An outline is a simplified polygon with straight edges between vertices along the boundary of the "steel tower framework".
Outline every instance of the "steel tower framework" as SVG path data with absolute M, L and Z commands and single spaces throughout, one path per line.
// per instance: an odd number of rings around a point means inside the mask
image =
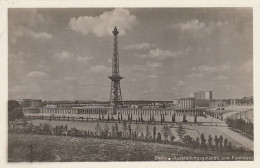
M 114 113 L 116 113 L 116 108 L 117 108 L 120 103 L 121 105 L 122 98 L 120 84 L 120 80 L 124 78 L 120 76 L 119 71 L 119 63 L 118 46 L 117 37 L 119 33 L 116 27 L 115 27 L 112 33 L 114 34 L 113 54 L 112 63 L 112 76 L 107 77 L 111 80 L 111 85 L 110 100 L 111 104 L 114 108 Z

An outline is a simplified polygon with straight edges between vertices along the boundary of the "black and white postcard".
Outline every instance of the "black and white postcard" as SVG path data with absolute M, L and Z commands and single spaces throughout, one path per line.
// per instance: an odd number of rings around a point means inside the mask
M 84 167 L 97 162 L 128 164 L 164 163 L 169 166 L 176 164 L 185 167 L 185 163 L 198 164 L 236 164 L 256 166 L 256 131 L 257 104 L 255 83 L 253 63 L 255 63 L 254 47 L 254 7 L 249 5 L 241 6 L 165 6 L 90 6 L 67 6 L 62 8 L 58 6 L 15 6 L 15 2 L 8 4 L 0 13 L 5 13 L 6 31 L 2 33 L 6 40 L 6 56 L 3 57 L 6 77 L 5 106 L 1 111 L 5 114 L 5 128 L 1 131 L 5 134 L 5 154 L 4 165 L 10 167 L 25 163 L 37 166 L 51 165 L 61 161 L 63 166 L 70 162 L 82 163 Z

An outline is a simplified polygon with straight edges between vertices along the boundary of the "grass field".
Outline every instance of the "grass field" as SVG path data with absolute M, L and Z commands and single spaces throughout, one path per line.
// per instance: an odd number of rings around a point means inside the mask
M 215 126 L 197 126 L 197 124 L 193 124 L 192 127 L 190 124 L 186 124 L 185 123 L 184 128 L 186 128 L 186 135 L 190 135 L 191 137 L 195 139 L 198 137 L 200 138 L 200 134 L 204 133 L 206 139 L 210 133 L 213 138 L 216 134 L 218 137 L 222 134 L 223 138 L 227 138 L 234 146 L 239 147 L 245 147 L 235 139 L 215 128 Z M 87 130 L 94 131 L 97 124 L 97 122 L 89 122 L 83 121 L 85 122 L 77 121 L 62 121 L 36 120 L 30 120 L 36 125 L 47 123 L 53 126 L 59 125 L 63 124 L 63 125 L 67 124 L 69 128 L 75 127 L 76 128 L 80 130 Z M 161 132 L 163 125 L 149 125 L 149 129 L 151 133 L 152 131 L 154 126 L 156 126 L 156 128 L 157 132 Z M 139 129 L 139 133 L 143 132 L 145 135 L 146 129 L 146 124 L 138 124 Z M 176 136 L 176 140 L 180 140 L 175 130 L 178 126 L 175 124 L 171 129 L 172 135 Z M 133 122 L 130 127 L 134 130 L 136 130 L 137 125 Z M 122 123 L 117 123 L 119 130 L 122 131 Z M 105 123 L 99 122 L 99 125 L 103 128 Z M 111 129 L 111 126 L 115 124 L 113 123 L 108 123 L 108 125 Z
M 9 133 L 8 138 L 8 161 L 13 162 L 30 161 L 31 159 L 38 162 L 45 161 L 51 162 L 56 161 L 153 161 L 157 157 L 171 158 L 184 156 L 189 157 L 203 157 L 207 156 L 224 157 L 241 156 L 253 158 L 253 152 L 241 153 L 236 152 L 236 153 L 213 151 L 207 151 L 196 149 L 191 149 L 189 148 L 166 144 L 150 143 L 141 142 L 125 140 L 108 140 L 92 138 L 81 138 L 61 136 L 34 135 Z

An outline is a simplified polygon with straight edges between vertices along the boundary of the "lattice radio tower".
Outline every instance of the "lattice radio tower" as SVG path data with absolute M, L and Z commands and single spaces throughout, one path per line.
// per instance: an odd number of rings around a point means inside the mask
M 114 35 L 113 54 L 112 63 L 112 76 L 107 77 L 110 79 L 111 79 L 111 87 L 110 98 L 110 102 L 113 107 L 114 111 L 114 115 L 116 112 L 116 108 L 121 104 L 122 98 L 120 84 L 120 80 L 124 78 L 120 76 L 119 71 L 119 62 L 118 47 L 117 36 L 119 33 L 116 27 L 115 27 L 113 32 L 112 32 Z

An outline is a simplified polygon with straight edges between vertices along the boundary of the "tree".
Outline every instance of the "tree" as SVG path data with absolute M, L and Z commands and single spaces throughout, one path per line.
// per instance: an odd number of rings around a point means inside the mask
M 206 140 L 203 133 L 201 135 L 201 145 L 203 149 L 205 146 Z
M 193 142 L 193 138 L 191 136 L 187 135 L 186 134 L 183 138 L 183 142 L 188 143 L 192 143 Z
M 149 130 L 149 125 L 146 125 L 146 140 L 149 140 L 151 136 L 151 134 Z
M 114 118 L 112 114 L 111 117 L 113 124 L 114 122 Z
M 181 122 L 187 122 L 186 115 L 184 113 L 183 117 L 183 121 Z
M 141 133 L 141 140 L 145 139 L 144 138 L 144 135 L 142 131 Z
M 131 133 L 132 129 L 131 131 L 131 125 L 128 125 L 129 138 L 131 139 Z
M 157 137 L 157 142 L 161 142 L 161 134 L 162 133 L 158 132 Z
M 199 140 L 199 138 L 197 137 L 195 142 L 195 146 L 198 148 L 200 143 Z
M 99 136 L 101 133 L 101 128 L 98 122 L 95 128 L 95 132 L 96 136 Z
M 32 120 L 29 124 L 28 122 L 27 129 L 27 131 L 29 132 L 33 132 L 32 131 L 34 127 L 33 122 L 32 124 Z
M 162 130 L 161 130 L 165 140 L 168 140 L 168 136 L 169 137 L 172 135 L 170 127 L 168 125 L 164 125 L 166 126 L 163 126 Z
M 195 115 L 194 119 L 194 123 L 197 123 L 197 115 Z
M 140 126 L 139 125 L 138 123 L 136 126 L 137 139 L 139 137 L 139 133 L 141 130 Z
M 23 114 L 22 109 L 20 105 L 17 101 L 13 100 L 9 100 L 8 103 L 8 120 L 11 121 L 15 121 L 13 120 L 23 118 L 24 115 Z
M 171 142 L 174 142 L 175 137 L 172 135 L 170 137 Z
M 230 142 L 228 142 L 228 149 L 231 150 L 232 148 L 232 143 Z
M 165 121 L 165 116 L 166 115 L 162 114 L 163 120 L 164 123 Z
M 219 139 L 219 143 L 221 149 L 222 147 L 223 139 L 222 135 L 220 135 Z
M 176 114 L 172 115 L 172 121 L 174 124 L 175 120 L 175 115 Z
M 182 124 L 179 124 L 179 126 L 177 130 L 176 131 L 180 139 L 181 142 L 183 138 L 183 137 L 186 133 L 185 129 L 184 129 Z
M 126 135 L 127 127 L 126 122 L 127 121 L 123 121 L 122 125 L 122 129 L 123 131 L 125 137 Z
M 115 122 L 115 135 L 118 136 L 118 126 Z
M 133 138 L 133 140 L 137 140 L 137 135 L 136 131 L 134 131 Z
M 156 127 L 154 125 L 153 132 L 153 138 L 155 142 L 156 132 Z
M 215 136 L 214 140 L 215 144 L 215 146 L 217 149 L 219 145 L 219 141 L 217 136 Z
M 115 137 L 116 135 L 115 130 L 115 126 L 113 124 L 111 128 L 112 137 Z
M 224 140 L 224 148 L 226 149 L 228 145 L 228 141 L 226 137 Z
M 45 123 L 43 125 L 43 132 L 45 133 L 49 133 L 49 132 L 51 128 L 49 124 Z M 62 129 L 61 130 L 62 132 Z
M 104 128 L 104 136 L 107 137 L 108 137 L 109 129 L 108 125 L 109 124 L 105 123 Z
M 208 142 L 210 149 L 212 146 L 212 138 L 210 134 L 208 138 Z

